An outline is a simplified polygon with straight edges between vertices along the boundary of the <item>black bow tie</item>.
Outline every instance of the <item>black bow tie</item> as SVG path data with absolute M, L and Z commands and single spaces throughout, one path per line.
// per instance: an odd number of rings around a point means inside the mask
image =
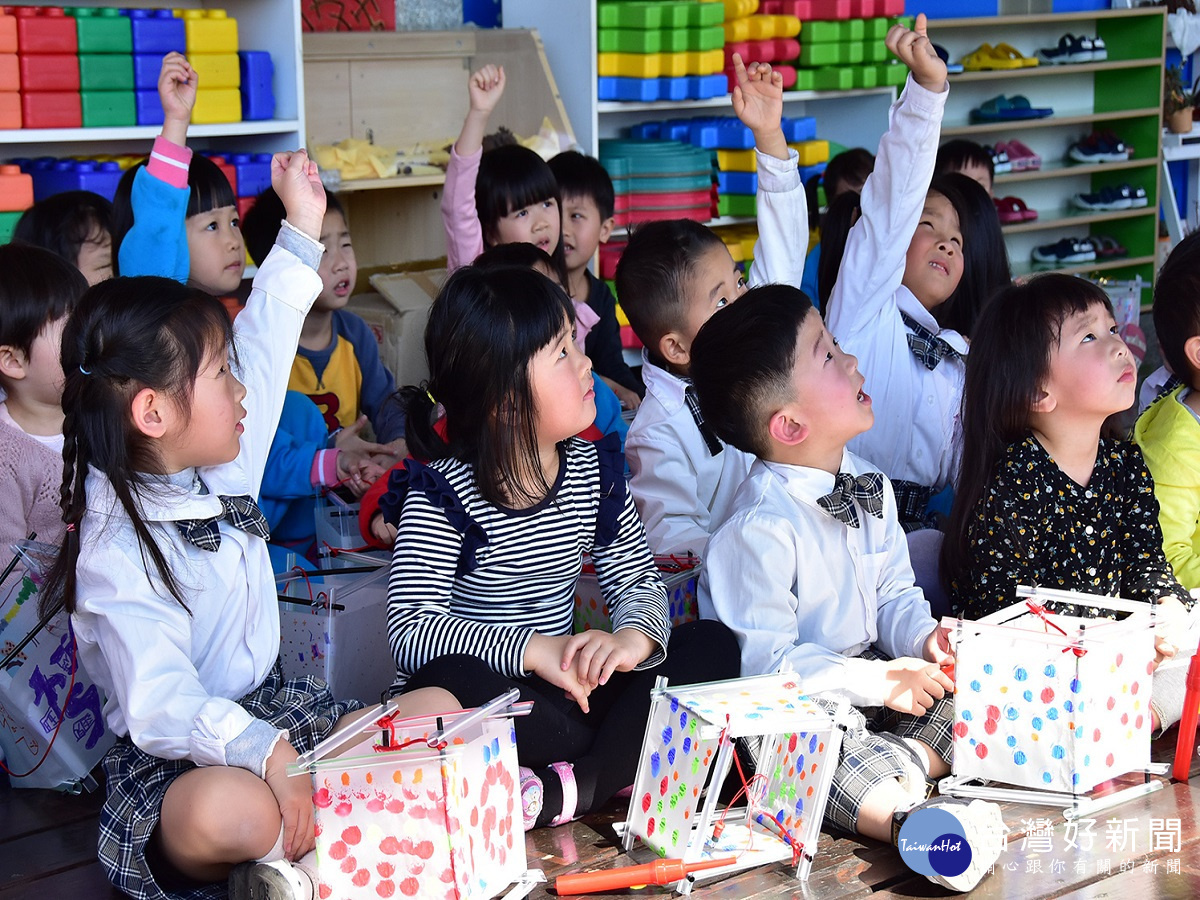
M 217 495 L 223 509 L 222 515 L 206 519 L 180 520 L 175 523 L 183 537 L 198 548 L 215 553 L 220 548 L 221 538 L 218 524 L 222 517 L 236 527 L 250 534 L 269 540 L 270 533 L 267 521 L 253 497 L 249 495 Z
M 961 359 L 961 354 L 943 338 L 937 336 L 906 313 L 902 313 L 902 321 L 912 331 L 907 336 L 910 352 L 928 369 L 933 371 L 944 358 Z
M 883 519 L 883 477 L 877 472 L 856 476 L 839 472 L 836 477 L 834 491 L 817 499 L 817 504 L 832 516 L 851 528 L 858 528 L 860 524 L 858 514 L 854 507 L 854 500 L 865 510 L 879 519 Z

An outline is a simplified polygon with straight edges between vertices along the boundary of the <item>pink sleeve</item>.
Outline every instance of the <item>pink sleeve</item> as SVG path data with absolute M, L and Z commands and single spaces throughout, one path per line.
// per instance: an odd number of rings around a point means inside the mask
M 188 184 L 188 170 L 193 152 L 189 148 L 177 145 L 160 135 L 156 139 L 146 167 L 148 172 L 156 178 L 175 188 L 186 188 Z
M 452 272 L 459 267 L 470 264 L 484 249 L 481 223 L 478 218 L 475 202 L 475 187 L 482 153 L 482 149 L 468 157 L 460 157 L 452 146 L 441 203 L 441 209 L 447 244 L 447 271 Z
M 339 450 L 334 448 L 319 451 L 314 455 L 310 476 L 310 481 L 314 487 L 332 486 L 338 482 L 337 467 L 337 462 Z

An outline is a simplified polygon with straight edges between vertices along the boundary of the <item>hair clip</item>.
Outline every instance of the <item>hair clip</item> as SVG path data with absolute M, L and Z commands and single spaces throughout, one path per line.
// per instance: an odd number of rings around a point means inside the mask
M 428 388 L 424 391 L 426 396 L 432 404 L 436 407 L 438 404 L 434 397 Z
M 81 374 L 89 377 L 92 373 L 91 371 L 86 369 L 80 364 L 78 367 Z
M 76 530 L 76 525 L 73 523 L 68 523 L 66 526 L 66 531 L 73 534 Z

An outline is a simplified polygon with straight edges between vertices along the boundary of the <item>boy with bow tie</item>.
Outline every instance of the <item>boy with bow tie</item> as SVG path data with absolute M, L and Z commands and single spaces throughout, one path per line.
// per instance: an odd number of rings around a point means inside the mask
M 806 692 L 822 701 L 846 698 L 861 714 L 846 735 L 825 813 L 827 824 L 894 843 L 906 814 L 919 804 L 944 806 L 962 822 L 972 849 L 972 864 L 956 876 L 929 876 L 943 886 L 969 891 L 998 855 L 1004 825 L 995 804 L 938 799 L 926 802 L 927 780 L 948 774 L 952 747 L 953 691 L 947 641 L 915 582 L 890 480 L 845 448 L 848 441 L 871 428 L 875 416 L 854 356 L 843 352 L 803 293 L 787 285 L 769 285 L 748 291 L 737 303 L 717 311 L 701 329 L 693 344 L 691 372 L 704 418 L 723 441 L 757 457 L 710 542 L 699 586 L 700 615 L 722 621 L 738 638 L 744 676 L 771 673 L 786 665 L 797 673 Z

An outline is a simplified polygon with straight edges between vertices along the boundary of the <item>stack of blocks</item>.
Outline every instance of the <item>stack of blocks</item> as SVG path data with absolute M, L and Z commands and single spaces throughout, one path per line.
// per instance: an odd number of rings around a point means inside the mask
M 0 129 L 18 129 L 22 126 L 20 95 L 20 84 L 16 18 L 0 8 Z
M 689 0 L 682 2 L 612 2 L 597 4 L 598 40 L 598 99 L 602 101 L 626 101 L 701 100 L 723 95 L 727 89 L 724 74 L 724 33 L 721 27 L 726 12 L 720 3 Z
M 766 10 L 760 10 L 759 0 L 724 0 L 725 14 L 725 47 L 727 87 L 731 92 L 736 82 L 732 59 L 734 53 L 739 54 L 744 63 L 757 62 L 771 63 L 774 70 L 782 74 L 784 90 L 795 87 L 797 75 L 794 65 L 782 64 L 794 62 L 801 52 L 801 46 L 797 39 L 802 27 L 800 19 L 793 14 L 767 14 Z
M 10 10 L 15 20 L 17 39 L 18 83 L 4 87 L 19 90 L 21 127 L 28 128 L 80 127 L 82 120 L 76 19 L 67 16 L 59 7 L 15 7 Z
M 117 161 L 93 160 L 66 158 L 41 157 L 36 159 L 15 159 L 11 161 L 32 179 L 32 202 L 39 202 L 55 194 L 76 190 L 90 191 L 112 201 L 124 169 Z
M 137 124 L 145 126 L 163 124 L 164 114 L 157 88 L 158 79 L 163 57 L 172 52 L 184 53 L 186 49 L 184 21 L 175 17 L 170 10 L 131 10 L 129 14 L 131 23 Z
M 715 202 L 715 189 L 712 178 L 710 156 L 705 150 L 675 141 L 605 140 L 600 142 L 599 159 L 613 180 L 617 212 L 614 218 L 617 225 L 668 219 L 687 218 L 702 222 L 711 219 Z
M 8 243 L 21 213 L 33 203 L 33 182 L 30 176 L 21 172 L 17 165 L 0 165 L 0 243 Z
M 185 30 L 186 54 L 199 79 L 199 88 L 191 122 L 198 125 L 241 121 L 240 70 L 237 23 L 221 9 L 175 10 L 175 15 L 182 18 Z
M 137 122 L 132 56 L 132 36 L 130 19 L 115 8 L 70 8 L 66 11 L 75 19 L 77 35 L 82 123 L 84 127 L 111 127 L 134 126 Z

